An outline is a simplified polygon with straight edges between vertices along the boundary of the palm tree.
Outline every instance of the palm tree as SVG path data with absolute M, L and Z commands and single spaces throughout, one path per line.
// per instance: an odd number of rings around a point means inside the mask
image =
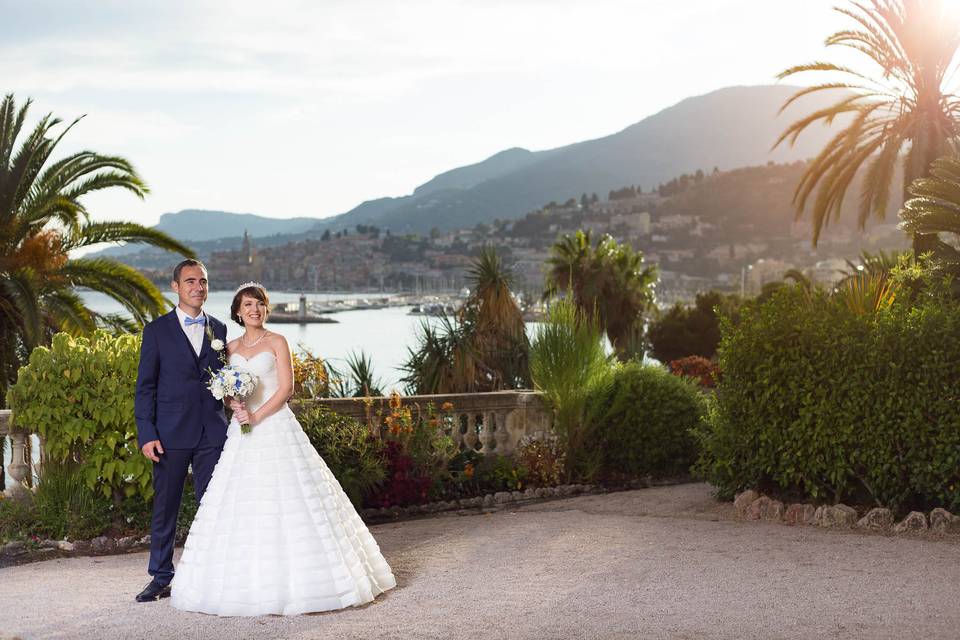
M 170 305 L 152 283 L 136 270 L 114 260 L 103 258 L 71 258 L 69 252 L 103 243 L 127 242 L 144 243 L 192 257 L 191 249 L 162 233 L 130 222 L 92 222 L 81 199 L 89 193 L 112 188 L 126 189 L 141 198 L 149 191 L 128 160 L 84 150 L 51 162 L 54 149 L 79 118 L 54 136 L 54 129 L 62 122 L 50 114 L 44 116 L 30 133 L 20 140 L 31 100 L 18 108 L 11 94 L 0 103 L 0 333 L 4 341 L 0 353 L 0 404 L 5 396 L 5 388 L 15 380 L 17 370 L 35 346 L 45 344 L 56 330 L 79 334 L 104 326 L 129 331 L 167 310 Z M 100 314 L 88 308 L 74 289 L 84 287 L 107 294 L 129 311 L 129 316 Z
M 780 80 L 804 72 L 824 72 L 838 78 L 799 90 L 784 105 L 780 112 L 801 97 L 818 91 L 845 90 L 844 95 L 832 106 L 812 113 L 788 126 L 774 146 L 788 140 L 791 145 L 815 121 L 830 125 L 838 117 L 850 116 L 849 124 L 832 139 L 806 169 L 794 194 L 797 216 L 801 216 L 808 203 L 812 202 L 813 242 L 816 246 L 824 226 L 839 216 L 846 191 L 862 166 L 866 166 L 860 196 L 858 221 L 862 229 L 870 215 L 884 217 L 897 162 L 903 152 L 904 191 L 913 180 L 927 174 L 930 163 L 953 147 L 960 132 L 960 100 L 944 88 L 955 66 L 953 62 L 960 42 L 960 30 L 943 0 L 866 0 L 834 9 L 855 21 L 858 27 L 837 32 L 827 38 L 826 45 L 847 48 L 860 52 L 879 68 L 873 77 L 845 66 L 821 61 L 792 67 L 779 74 Z M 929 249 L 936 240 L 915 232 L 914 249 L 917 254 Z
M 634 251 L 629 245 L 617 243 L 611 236 L 605 235 L 593 245 L 590 232 L 577 231 L 573 236 L 567 235 L 559 239 L 551 249 L 544 297 L 551 297 L 562 291 L 570 291 L 574 304 L 586 314 L 596 317 L 618 354 L 625 357 L 633 354 L 644 315 L 654 303 L 654 287 L 658 278 L 657 266 L 645 266 L 642 252 Z

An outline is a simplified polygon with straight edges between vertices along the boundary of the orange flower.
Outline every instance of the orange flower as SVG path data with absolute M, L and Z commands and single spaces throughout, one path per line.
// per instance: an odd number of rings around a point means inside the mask
M 446 411 L 451 411 L 454 409 L 454 405 L 450 402 L 448 401 L 441 404 L 441 410 Z
M 389 405 L 391 409 L 399 409 L 401 406 L 401 397 L 397 391 L 393 391 L 390 396 Z
M 467 479 L 472 479 L 474 472 L 474 467 L 472 463 L 467 463 L 464 468 L 463 473 Z

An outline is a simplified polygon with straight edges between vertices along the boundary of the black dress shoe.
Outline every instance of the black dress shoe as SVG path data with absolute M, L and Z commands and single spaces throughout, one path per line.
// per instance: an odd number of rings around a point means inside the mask
M 159 599 L 170 597 L 171 593 L 171 588 L 169 584 L 165 585 L 152 580 L 136 597 L 136 602 L 146 602 L 155 601 Z

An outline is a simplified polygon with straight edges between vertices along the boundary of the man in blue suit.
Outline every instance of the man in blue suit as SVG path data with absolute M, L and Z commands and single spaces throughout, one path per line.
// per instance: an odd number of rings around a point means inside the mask
M 192 467 L 197 500 L 201 499 L 217 463 L 225 441 L 227 424 L 222 402 L 215 400 L 206 387 L 208 378 L 207 369 L 218 370 L 222 365 L 215 347 L 223 349 L 226 342 L 226 326 L 203 311 L 208 285 L 206 268 L 199 261 L 187 259 L 176 266 L 171 285 L 179 300 L 175 309 L 144 326 L 136 387 L 135 412 L 139 444 L 144 455 L 153 461 L 154 497 L 149 568 L 152 580 L 135 599 L 140 603 L 170 596 L 170 583 L 174 575 L 173 556 L 177 520 L 188 467 Z

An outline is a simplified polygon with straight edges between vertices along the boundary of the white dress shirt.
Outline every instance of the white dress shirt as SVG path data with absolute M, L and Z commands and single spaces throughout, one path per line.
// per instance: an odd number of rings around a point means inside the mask
M 189 340 L 197 356 L 198 356 L 202 347 L 203 340 L 206 324 L 191 324 L 189 327 L 185 325 L 185 320 L 188 316 L 178 305 L 175 309 L 180 326 Z M 200 316 L 205 316 L 202 310 Z

